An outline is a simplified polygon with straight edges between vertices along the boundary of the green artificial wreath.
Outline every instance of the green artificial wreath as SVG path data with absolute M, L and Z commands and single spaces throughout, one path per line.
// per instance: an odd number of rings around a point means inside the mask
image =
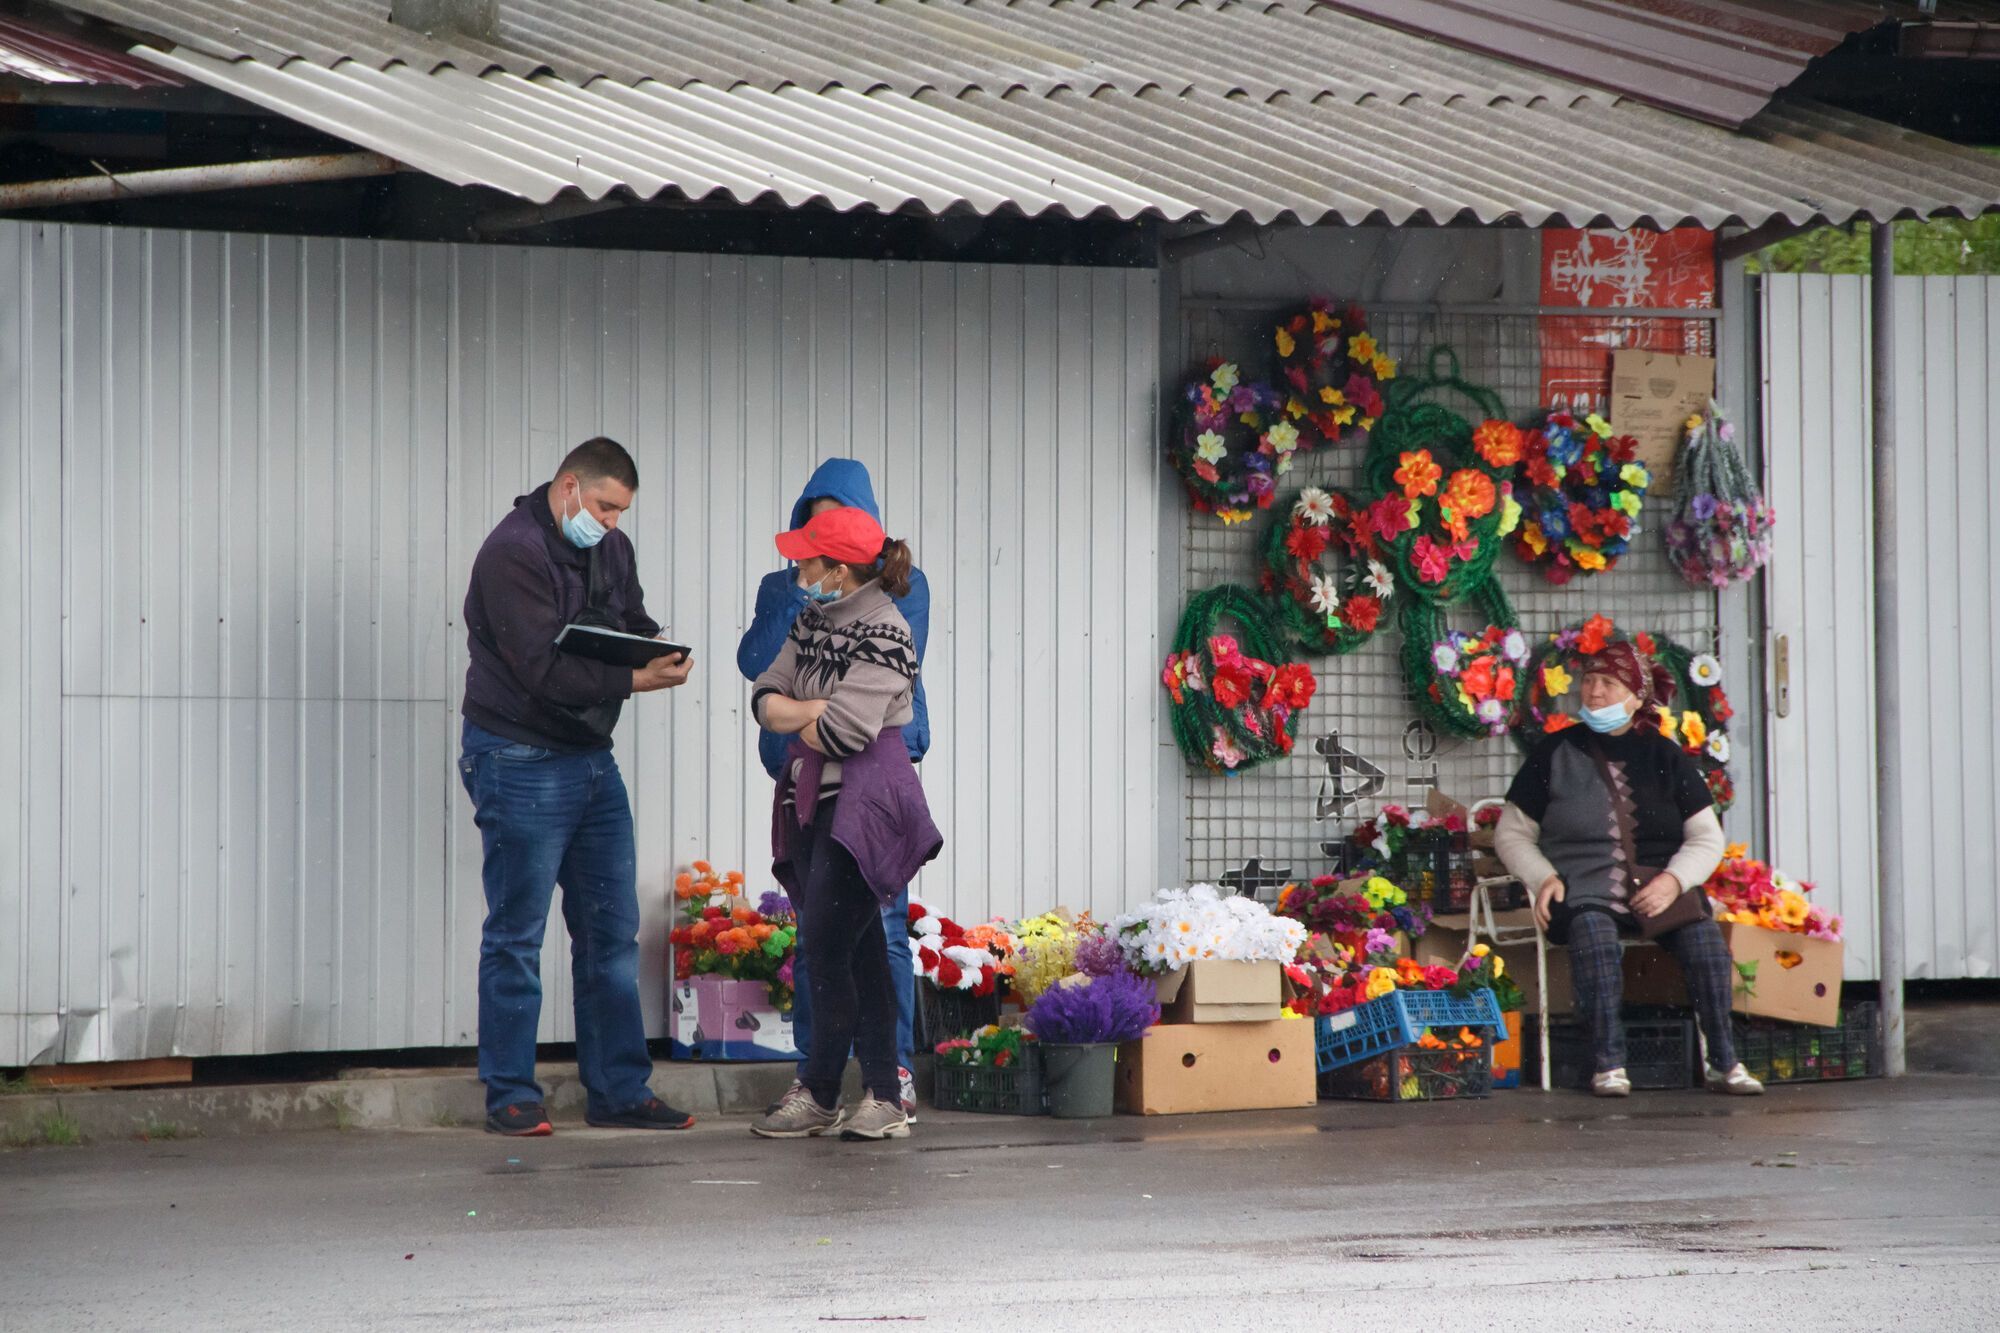
M 1394 589 L 1394 576 L 1356 523 L 1361 507 L 1345 491 L 1306 487 L 1287 497 L 1269 529 L 1265 544 L 1264 591 L 1272 597 L 1281 626 L 1304 652 L 1317 655 L 1345 655 L 1373 639 Z M 1346 555 L 1345 569 L 1338 575 L 1327 566 L 1327 557 L 1336 550 Z
M 1469 739 L 1481 739 L 1507 730 L 1480 716 L 1479 700 L 1471 700 L 1462 686 L 1461 662 L 1472 650 L 1471 641 L 1492 639 L 1487 648 L 1495 647 L 1509 634 L 1518 632 L 1518 616 L 1497 579 L 1489 576 L 1466 599 L 1487 621 L 1479 635 L 1456 634 L 1448 626 L 1444 607 L 1417 598 L 1404 601 L 1399 617 L 1404 638 L 1399 659 L 1408 690 L 1421 715 L 1443 734 Z M 1442 665 L 1440 658 L 1448 650 L 1452 665 Z M 1507 668 L 1519 669 L 1510 659 Z
M 1248 588 L 1227 583 L 1194 595 L 1184 612 L 1161 677 L 1172 698 L 1171 721 L 1174 737 L 1187 761 L 1217 773 L 1235 773 L 1292 753 L 1296 734 L 1293 719 L 1309 703 L 1317 684 L 1307 666 L 1288 660 L 1288 644 L 1269 603 Z M 1223 622 L 1233 622 L 1241 638 L 1220 632 Z

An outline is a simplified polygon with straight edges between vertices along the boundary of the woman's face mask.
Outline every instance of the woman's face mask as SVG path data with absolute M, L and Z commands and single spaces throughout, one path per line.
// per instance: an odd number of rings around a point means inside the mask
M 838 566 L 830 566 L 821 561 L 815 560 L 801 563 L 799 567 L 798 585 L 810 601 L 821 604 L 830 604 L 839 600 L 844 593 L 840 587 L 827 588 L 826 583 Z M 807 576 L 808 566 L 817 566 L 821 572 L 808 582 Z
M 1594 732 L 1605 734 L 1616 732 L 1630 722 L 1637 711 L 1638 700 L 1622 683 L 1606 675 L 1593 674 L 1585 677 L 1579 693 L 1583 706 L 1580 711 L 1581 720 Z

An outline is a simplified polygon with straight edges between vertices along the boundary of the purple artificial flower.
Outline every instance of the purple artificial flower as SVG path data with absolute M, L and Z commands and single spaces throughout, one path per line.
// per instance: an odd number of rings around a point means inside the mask
M 788 898 L 784 893 L 777 891 L 767 891 L 760 898 L 757 911 L 766 918 L 791 915 L 792 907 Z
M 1115 937 L 1107 933 L 1085 934 L 1078 942 L 1074 958 L 1076 970 L 1085 975 L 1095 978 L 1108 976 L 1124 968 L 1123 953 Z
M 1716 514 L 1718 504 L 1716 497 L 1710 494 L 1704 493 L 1694 496 L 1689 507 L 1692 515 L 1698 522 L 1707 522 Z
M 1385 930 L 1374 928 L 1369 931 L 1365 939 L 1364 951 L 1367 956 L 1372 957 L 1383 954 L 1390 954 L 1396 952 L 1396 945 L 1393 936 Z
M 794 966 L 797 955 L 795 954 L 788 955 L 776 975 L 777 982 L 785 987 L 790 988 L 794 986 Z
M 1135 1040 L 1160 1021 L 1160 1013 L 1153 983 L 1123 968 L 1078 985 L 1058 983 L 1040 997 L 1025 1016 L 1025 1024 L 1041 1042 L 1078 1045 L 1116 1043 Z

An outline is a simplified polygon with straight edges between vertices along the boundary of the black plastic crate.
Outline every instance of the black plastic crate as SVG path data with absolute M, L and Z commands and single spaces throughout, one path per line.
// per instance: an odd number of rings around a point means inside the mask
M 1880 1011 L 1876 1002 L 1867 1002 L 1843 1008 L 1840 1026 L 1824 1027 L 1783 1023 L 1774 1020 L 1734 1018 L 1734 1035 L 1737 1056 L 1753 1076 L 1766 1083 L 1798 1083 L 1880 1077 L 1882 1072 Z
M 967 1035 L 980 1028 L 998 1022 L 1001 1000 L 997 990 L 983 997 L 958 989 L 943 989 L 920 977 L 917 981 L 916 1043 L 920 1050 L 933 1051 L 938 1043 Z
M 1390 1102 L 1438 1101 L 1488 1098 L 1492 1089 L 1491 1043 L 1477 1048 L 1429 1048 L 1405 1046 L 1356 1064 L 1347 1065 L 1319 1075 L 1318 1088 L 1320 1097 Z
M 1040 1047 L 1030 1043 L 1023 1047 L 1020 1061 L 1004 1067 L 955 1065 L 939 1059 L 934 1072 L 934 1104 L 938 1110 L 1031 1116 L 1049 1114 Z
M 1624 1019 L 1627 1050 L 1626 1072 L 1635 1090 L 1684 1090 L 1693 1087 L 1698 1048 L 1694 1021 L 1681 1017 L 1627 1015 Z M 1596 1070 L 1589 1033 L 1579 1023 L 1557 1022 L 1549 1027 L 1551 1085 L 1558 1088 L 1588 1090 Z M 1531 1017 L 1523 1038 L 1523 1084 L 1539 1084 L 1540 1075 L 1539 1017 Z

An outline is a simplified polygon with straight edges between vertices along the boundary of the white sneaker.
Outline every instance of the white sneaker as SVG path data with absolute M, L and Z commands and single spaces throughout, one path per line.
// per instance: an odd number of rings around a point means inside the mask
M 1617 1098 L 1628 1097 L 1632 1091 L 1632 1085 L 1623 1067 L 1596 1074 L 1592 1079 L 1591 1093 L 1596 1097 Z
M 899 1067 L 900 1095 L 901 1107 L 908 1123 L 912 1124 L 916 1122 L 918 1106 L 917 1094 L 912 1071 L 907 1068 Z
M 1749 1096 L 1762 1095 L 1765 1090 L 1763 1084 L 1748 1072 L 1745 1064 L 1738 1062 L 1726 1073 L 1711 1068 L 1705 1069 L 1704 1083 L 1709 1091 L 1730 1095 Z

